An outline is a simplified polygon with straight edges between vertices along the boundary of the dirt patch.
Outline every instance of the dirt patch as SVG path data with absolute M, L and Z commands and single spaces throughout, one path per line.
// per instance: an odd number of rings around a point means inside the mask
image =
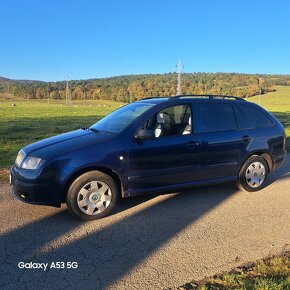
M 8 183 L 9 181 L 9 168 L 0 168 L 0 183 Z

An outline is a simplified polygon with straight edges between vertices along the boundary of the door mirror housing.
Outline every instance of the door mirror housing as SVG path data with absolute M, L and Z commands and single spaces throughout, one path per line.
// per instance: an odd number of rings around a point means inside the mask
M 135 138 L 137 140 L 143 141 L 147 140 L 151 140 L 155 139 L 155 134 L 153 130 L 144 129 L 140 129 L 136 135 Z

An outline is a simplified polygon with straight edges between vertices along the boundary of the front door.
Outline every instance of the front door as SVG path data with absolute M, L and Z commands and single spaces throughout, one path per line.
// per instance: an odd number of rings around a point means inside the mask
M 168 107 L 151 117 L 142 127 L 154 131 L 156 137 L 152 140 L 143 141 L 137 142 L 133 140 L 129 147 L 128 178 L 128 192 L 131 194 L 143 193 L 147 191 L 159 189 L 165 189 L 174 186 L 183 185 L 191 182 L 196 179 L 195 175 L 199 173 L 200 165 L 196 161 L 196 156 L 200 150 L 198 144 L 194 143 L 193 132 L 191 124 L 191 110 L 190 105 L 181 105 L 177 106 Z

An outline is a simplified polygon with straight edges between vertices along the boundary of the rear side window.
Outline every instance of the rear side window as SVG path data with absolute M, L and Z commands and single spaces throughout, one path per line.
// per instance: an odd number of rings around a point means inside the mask
M 253 128 L 258 127 L 268 127 L 273 125 L 273 123 L 272 121 L 266 114 L 259 110 L 251 106 L 239 104 L 241 105 L 239 105 L 242 111 L 243 116 L 247 119 L 249 127 Z
M 235 115 L 231 104 L 223 104 L 205 103 L 201 103 L 198 108 L 200 117 L 201 126 L 200 127 L 200 132 L 215 132 L 220 131 L 233 130 L 237 129 L 237 124 Z
M 233 106 L 237 120 L 238 124 L 238 128 L 241 129 L 245 129 L 250 128 L 248 120 L 245 116 L 245 114 L 243 114 L 241 110 L 237 105 L 233 105 Z

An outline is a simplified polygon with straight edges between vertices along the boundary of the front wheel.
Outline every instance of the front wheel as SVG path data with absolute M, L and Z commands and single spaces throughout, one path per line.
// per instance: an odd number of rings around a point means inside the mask
M 238 187 L 243 190 L 251 192 L 257 191 L 261 189 L 265 186 L 265 182 L 267 178 L 268 174 L 268 167 L 267 163 L 264 158 L 263 158 L 259 156 L 251 156 L 244 164 L 241 169 L 239 174 Z
M 109 176 L 99 171 L 91 171 L 81 175 L 73 181 L 68 191 L 66 203 L 71 214 L 75 216 L 84 220 L 92 220 L 102 218 L 108 215 L 113 209 L 117 201 L 118 193 L 118 187 L 115 181 Z

